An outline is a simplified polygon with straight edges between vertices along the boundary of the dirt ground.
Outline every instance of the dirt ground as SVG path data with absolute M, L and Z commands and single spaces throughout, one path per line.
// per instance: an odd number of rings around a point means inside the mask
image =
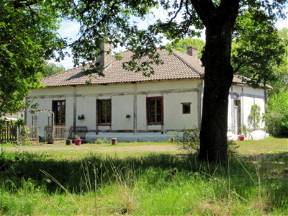
M 171 144 L 167 144 L 163 143 L 159 144 L 149 143 L 128 143 L 130 144 L 122 143 L 118 143 L 117 145 L 105 144 L 83 144 L 79 146 L 74 145 L 66 145 L 62 143 L 57 143 L 55 144 L 44 144 L 28 146 L 24 146 L 6 147 L 5 149 L 9 151 L 14 151 L 35 152 L 70 152 L 72 151 L 86 153 L 133 153 L 165 153 L 174 153 L 180 151 L 178 146 Z

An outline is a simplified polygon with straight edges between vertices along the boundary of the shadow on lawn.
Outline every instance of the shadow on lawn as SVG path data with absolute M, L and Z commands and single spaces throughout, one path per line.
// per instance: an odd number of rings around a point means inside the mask
M 140 178 L 144 176 L 151 186 L 155 186 L 160 179 L 168 184 L 178 178 L 185 179 L 192 182 L 195 175 L 208 181 L 216 178 L 220 181 L 229 182 L 231 188 L 238 192 L 238 196 L 244 196 L 256 187 L 260 176 L 261 180 L 261 187 L 266 188 L 270 194 L 272 205 L 287 205 L 288 187 L 287 179 L 288 173 L 285 169 L 288 159 L 288 153 L 283 153 L 271 155 L 262 155 L 260 160 L 256 158 L 245 159 L 238 157 L 234 157 L 224 166 L 217 166 L 198 162 L 195 155 L 189 157 L 178 155 L 154 154 L 139 158 L 129 158 L 121 159 L 114 157 L 108 157 L 90 156 L 78 161 L 58 160 L 47 159 L 45 155 L 22 153 L 2 153 L 0 156 L 0 180 L 5 184 L 5 190 L 11 190 L 11 192 L 15 192 L 21 187 L 23 180 L 31 179 L 37 185 L 45 188 L 48 192 L 63 191 L 77 193 L 96 190 L 105 185 L 117 182 L 132 185 Z M 8 181 L 13 183 L 13 187 L 9 188 Z M 281 165 L 282 172 L 276 170 Z M 276 174 L 272 172 L 275 168 Z

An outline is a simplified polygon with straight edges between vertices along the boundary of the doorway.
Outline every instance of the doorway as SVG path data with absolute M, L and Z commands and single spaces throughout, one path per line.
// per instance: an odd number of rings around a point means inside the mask
M 235 99 L 233 103 L 232 111 L 233 119 L 233 127 L 234 125 L 233 129 L 234 133 L 235 134 L 237 135 L 241 133 L 241 100 L 239 99 Z

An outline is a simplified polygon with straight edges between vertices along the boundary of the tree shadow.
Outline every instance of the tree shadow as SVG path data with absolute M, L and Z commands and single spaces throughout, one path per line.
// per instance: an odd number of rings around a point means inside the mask
M 281 152 L 277 153 L 272 153 L 260 154 L 252 156 L 243 157 L 243 160 L 253 163 L 258 170 L 257 172 L 257 176 L 260 182 L 259 181 L 260 187 L 264 188 L 266 194 L 270 205 L 270 210 L 280 208 L 285 208 L 288 212 L 288 152 Z
M 227 173 L 227 166 L 216 166 L 212 164 L 202 163 L 198 163 L 196 155 L 180 155 L 158 154 L 153 154 L 143 157 L 130 157 L 122 159 L 114 157 L 89 156 L 81 160 L 75 160 L 71 161 L 65 160 L 60 160 L 46 159 L 44 155 L 25 153 L 18 153 L 10 157 L 1 156 L 0 161 L 0 175 L 2 179 L 9 178 L 18 181 L 22 179 L 31 179 L 40 184 L 45 184 L 50 191 L 54 191 L 59 185 L 51 183 L 48 179 L 53 177 L 52 182 L 55 180 L 63 185 L 68 191 L 79 192 L 85 191 L 84 185 L 86 185 L 88 181 L 94 182 L 95 178 L 97 181 L 97 186 L 91 188 L 96 188 L 109 183 L 125 179 L 132 175 L 138 177 L 150 169 L 160 170 L 172 175 L 180 172 L 188 174 L 197 172 L 202 174 L 207 177 L 215 175 L 226 177 Z M 230 171 L 230 174 L 235 173 L 236 169 Z M 246 168 L 249 164 L 245 164 Z
M 15 192 L 22 187 L 23 180 L 30 179 L 37 185 L 45 188 L 49 193 L 60 192 L 64 192 L 81 193 L 91 191 L 95 191 L 102 187 L 116 182 L 123 184 L 132 185 L 140 178 L 144 176 L 152 187 L 158 184 L 159 179 L 164 180 L 168 184 L 174 181 L 177 177 L 181 176 L 188 181 L 193 181 L 196 176 L 206 181 L 222 181 L 226 183 L 220 184 L 214 189 L 220 193 L 227 190 L 229 183 L 229 189 L 236 191 L 239 197 L 244 197 L 252 190 L 258 187 L 258 179 L 261 178 L 261 187 L 266 189 L 269 193 L 270 201 L 273 206 L 282 205 L 287 205 L 288 190 L 287 175 L 276 175 L 272 172 L 267 172 L 267 170 L 271 171 L 273 169 L 266 167 L 269 163 L 273 165 L 277 160 L 284 161 L 287 166 L 288 153 L 282 153 L 271 155 L 261 155 L 262 159 L 234 157 L 230 160 L 228 164 L 216 165 L 197 162 L 197 155 L 188 155 L 152 154 L 148 156 L 138 157 L 130 157 L 122 159 L 115 157 L 104 157 L 91 155 L 81 160 L 57 160 L 49 159 L 44 155 L 24 153 L 7 154 L 3 153 L 0 157 L 0 179 L 5 185 L 5 189 L 11 190 L 11 193 Z M 9 182 L 13 182 L 13 187 L 5 183 Z

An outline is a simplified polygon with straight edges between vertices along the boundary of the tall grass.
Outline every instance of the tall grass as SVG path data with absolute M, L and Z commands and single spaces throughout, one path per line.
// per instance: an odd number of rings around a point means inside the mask
M 288 184 L 284 168 L 276 176 L 272 169 L 267 167 L 263 161 L 251 161 L 235 157 L 231 158 L 228 164 L 219 166 L 197 162 L 195 156 L 187 157 L 176 155 L 153 154 L 148 156 L 133 158 L 104 157 L 89 155 L 84 159 L 71 161 L 67 160 L 54 160 L 44 154 L 12 153 L 2 152 L 0 158 L 0 214 L 7 215 L 129 215 L 260 215 L 267 214 L 271 215 L 288 214 Z

